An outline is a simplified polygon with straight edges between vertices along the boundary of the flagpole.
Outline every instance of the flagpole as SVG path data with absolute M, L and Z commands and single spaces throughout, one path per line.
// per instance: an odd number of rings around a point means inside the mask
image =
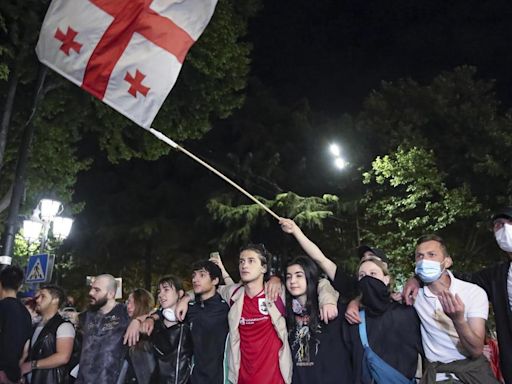
M 255 197 L 233 181 L 216 169 L 201 159 L 196 156 L 192 153 L 175 142 L 159 131 L 149 127 L 148 131 L 150 132 L 159 139 L 169 145 L 173 148 L 178 150 L 182 152 L 194 160 L 199 163 L 218 176 L 242 193 L 250 199 L 257 204 L 276 219 L 280 220 L 279 216 L 264 204 Z

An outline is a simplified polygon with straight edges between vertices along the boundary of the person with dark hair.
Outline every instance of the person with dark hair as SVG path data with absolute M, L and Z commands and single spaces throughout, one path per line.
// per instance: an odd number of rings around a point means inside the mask
M 391 300 L 389 287 L 391 279 L 387 267 L 388 260 L 384 253 L 366 246 L 361 246 L 358 251 L 361 260 L 356 280 L 358 289 L 361 293 L 360 302 L 364 308 L 366 320 L 364 329 L 367 334 L 368 346 L 405 381 L 411 381 L 414 377 L 417 367 L 418 353 L 422 353 L 419 320 L 417 315 L 413 308 L 396 303 Z M 343 337 L 351 357 L 352 365 L 353 382 L 367 384 L 375 382 L 373 377 L 367 377 L 368 370 L 363 370 L 363 357 L 367 353 L 360 337 L 358 326 L 349 326 L 347 322 L 342 322 L 343 328 Z M 281 219 L 280 223 L 284 232 L 292 234 L 297 240 L 307 254 L 314 260 L 321 260 L 323 265 L 335 265 L 300 229 L 291 219 Z
M 195 300 L 190 302 L 186 320 L 190 324 L 193 346 L 194 363 L 191 378 L 191 384 L 224 384 L 227 374 L 224 372 L 225 348 L 229 328 L 228 321 L 229 306 L 216 291 L 222 277 L 221 268 L 213 262 L 208 260 L 196 262 L 192 267 L 192 282 Z
M 159 314 L 159 318 L 155 321 L 154 328 L 151 333 L 150 339 L 154 349 L 157 361 L 157 366 L 152 379 L 161 384 L 183 384 L 188 383 L 191 374 L 192 352 L 192 339 L 189 325 L 184 322 L 179 322 L 176 316 L 176 305 L 179 299 L 184 295 L 181 280 L 174 276 L 167 276 L 160 279 L 158 283 L 158 298 L 160 305 Z
M 284 290 L 282 288 L 277 300 L 271 301 L 264 289 L 265 278 L 268 274 L 268 262 L 272 256 L 266 249 L 263 244 L 249 244 L 241 248 L 239 256 L 239 268 L 241 279 L 241 283 L 218 287 L 218 291 L 221 296 L 230 306 L 228 318 L 230 336 L 228 348 L 228 380 L 233 383 L 244 384 L 268 384 L 291 383 L 293 365 L 288 340 L 288 333 L 286 327 Z M 320 303 L 325 320 L 335 317 L 338 295 L 324 279 L 319 287 Z M 184 302 L 188 302 L 186 296 Z
M 15 297 L 24 279 L 24 274 L 21 268 L 14 266 L 9 266 L 0 271 L 0 384 L 16 382 L 20 379 L 21 375 L 19 364 L 25 343 L 29 339 L 32 332 L 32 323 L 30 314 L 21 301 Z
M 55 285 L 45 285 L 39 288 L 36 298 L 36 310 L 41 316 L 41 321 L 36 327 L 32 336 L 28 350 L 29 354 L 28 361 L 24 362 L 21 367 L 22 373 L 26 374 L 30 372 L 29 381 L 32 384 L 64 384 L 68 382 L 68 365 L 73 349 L 73 345 L 75 334 L 75 330 L 72 324 L 68 321 L 64 320 L 58 312 L 65 300 L 65 295 L 63 290 L 59 287 Z
M 89 309 L 79 315 L 78 331 L 82 338 L 82 346 L 80 355 L 78 377 L 75 384 L 108 383 L 116 383 L 120 375 L 126 351 L 123 341 L 123 337 L 130 321 L 125 305 L 116 303 L 115 298 L 117 286 L 115 278 L 109 274 L 103 274 L 96 277 L 91 285 L 89 293 L 90 304 Z
M 153 351 L 152 345 L 147 335 L 141 335 L 139 340 L 136 344 L 129 347 L 126 359 L 118 383 L 131 384 L 149 384 L 156 366 L 156 362 Z M 152 294 L 146 290 L 141 288 L 135 288 L 129 295 L 126 304 L 128 314 L 131 319 L 145 318 L 148 314 L 152 312 L 154 307 L 154 299 Z
M 226 379 L 226 372 L 224 372 L 225 348 L 227 336 L 229 330 L 227 317 L 230 306 L 220 296 L 217 292 L 217 288 L 225 271 L 219 256 L 215 261 L 203 260 L 195 263 L 192 267 L 192 280 L 194 300 L 190 301 L 183 321 L 190 327 L 193 347 L 193 365 L 190 380 L 191 384 L 223 384 Z M 153 314 L 146 319 L 144 331 L 152 334 L 154 322 L 163 318 L 161 312 Z M 226 280 L 231 281 L 226 271 Z
M 286 289 L 287 323 L 293 362 L 293 371 L 292 384 L 301 384 L 317 383 L 330 384 L 349 384 L 353 384 L 352 371 L 350 364 L 349 353 L 343 340 L 341 332 L 341 319 L 337 318 L 327 324 L 322 323 L 319 316 L 319 310 L 317 289 L 319 278 L 319 270 L 316 264 L 310 259 L 306 257 L 297 257 L 288 263 L 286 271 Z

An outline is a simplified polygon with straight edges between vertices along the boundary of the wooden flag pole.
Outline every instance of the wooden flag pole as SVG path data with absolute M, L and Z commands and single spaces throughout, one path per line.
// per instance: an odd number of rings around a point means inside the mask
M 189 151 L 182 147 L 162 133 L 152 128 L 150 128 L 147 130 L 159 139 L 169 145 L 173 148 L 178 150 L 182 152 L 193 159 L 224 180 L 245 195 L 257 204 L 276 219 L 280 221 L 280 217 L 274 212 L 251 194 L 219 171 Z

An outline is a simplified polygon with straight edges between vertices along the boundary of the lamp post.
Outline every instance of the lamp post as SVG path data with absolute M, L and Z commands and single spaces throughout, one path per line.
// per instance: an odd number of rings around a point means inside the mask
M 50 231 L 54 237 L 60 240 L 64 240 L 69 234 L 73 223 L 73 219 L 60 216 L 64 208 L 62 203 L 58 201 L 49 199 L 42 199 L 35 208 L 30 219 L 24 220 L 23 225 L 23 236 L 29 243 L 40 239 L 40 253 L 44 252 Z

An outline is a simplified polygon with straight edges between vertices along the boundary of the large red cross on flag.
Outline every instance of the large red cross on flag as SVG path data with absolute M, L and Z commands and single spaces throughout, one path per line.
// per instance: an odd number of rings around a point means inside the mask
M 213 14 L 217 0 L 53 0 L 46 15 L 40 34 L 36 52 L 40 61 L 106 103 L 144 128 L 149 128 L 160 107 L 175 83 L 187 52 L 206 27 Z

